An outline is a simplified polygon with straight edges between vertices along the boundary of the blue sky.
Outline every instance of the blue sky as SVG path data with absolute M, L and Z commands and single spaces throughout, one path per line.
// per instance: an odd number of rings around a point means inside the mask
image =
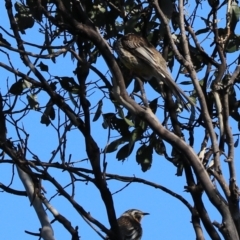
M 134 207 L 150 214 L 144 218 L 142 223 L 144 231 L 142 240 L 157 239 L 171 240 L 176 239 L 181 240 L 196 239 L 191 223 L 191 215 L 187 208 L 175 198 L 159 190 L 140 184 L 132 183 L 127 188 L 113 196 L 117 217 L 127 210 Z M 135 151 L 123 163 L 116 160 L 116 152 L 107 155 L 107 172 L 127 176 L 136 176 L 162 185 L 183 196 L 192 204 L 189 193 L 184 192 L 185 180 L 184 176 L 180 177 L 175 176 L 176 168 L 161 156 L 154 154 L 152 168 L 144 174 L 135 161 Z M 26 234 L 23 230 L 37 232 L 40 225 L 33 208 L 27 197 L 20 197 L 1 192 L 1 206 L 0 233 L 1 239 L 19 239 L 30 240 L 35 238 Z M 20 121 L 19 125 L 24 127 L 29 134 L 29 148 L 43 161 L 48 161 L 52 155 L 51 152 L 58 146 L 56 132 L 50 127 L 40 124 L 41 113 L 36 111 L 30 111 L 29 115 Z M 77 182 L 75 200 L 98 220 L 108 227 L 109 225 L 107 218 L 106 211 L 98 191 L 91 183 Z M 73 226 L 78 226 L 81 240 L 100 239 L 96 233 L 90 228 L 62 196 L 57 196 L 50 203 L 63 215 L 70 220 Z M 57 58 L 57 63 L 53 64 L 50 60 L 41 60 L 49 66 L 51 75 L 74 77 L 73 71 L 76 66 L 76 61 L 72 62 L 69 55 Z M 72 159 L 79 161 L 86 158 L 84 140 L 79 131 L 75 130 L 68 133 L 67 154 L 72 154 Z M 92 134 L 101 149 L 104 149 L 107 143 L 107 131 L 102 128 L 102 118 L 92 124 Z M 12 176 L 12 166 L 8 164 L 1 164 L 0 171 L 0 182 L 6 185 L 10 183 Z M 40 44 L 45 36 L 38 33 L 38 27 L 26 31 L 27 35 L 22 35 L 23 40 Z M 3 95 L 7 94 L 6 83 L 8 80 L 10 85 L 15 82 L 15 77 L 1 68 L 1 77 L 0 88 Z M 70 239 L 70 234 L 56 221 L 53 226 L 56 239 Z M 58 170 L 51 170 L 52 176 L 65 186 L 70 180 L 69 174 Z M 6 15 L 4 2 L 0 2 L 0 13 L 2 17 L 1 26 L 10 32 L 8 19 Z M 11 56 L 12 65 L 23 72 L 28 72 L 16 53 Z M 221 217 L 205 197 L 207 203 L 206 207 L 209 211 L 211 220 L 221 221 Z M 116 192 L 127 184 L 109 180 L 108 185 L 112 192 Z M 56 189 L 44 180 L 43 185 L 47 192 L 46 197 L 50 198 L 56 193 Z M 97 104 L 102 95 L 93 89 L 90 99 L 92 107 Z M 12 187 L 19 190 L 23 190 L 22 184 L 19 180 L 15 168 L 14 179 Z M 17 137 L 12 126 L 8 123 L 8 137 L 16 141 Z M 104 99 L 103 113 L 114 112 L 113 107 Z M 49 98 L 44 94 L 39 94 L 38 99 L 40 106 L 44 106 Z M 199 138 L 195 142 L 195 150 L 198 152 L 204 131 L 196 133 Z M 95 66 L 103 72 L 107 72 L 106 64 L 100 59 Z M 147 92 L 152 101 L 157 95 L 146 84 Z M 78 167 L 91 168 L 88 161 L 79 162 Z M 5 55 L 0 51 L 0 61 L 9 64 Z M 91 72 L 88 81 L 94 81 L 99 78 Z M 238 132 L 236 123 L 232 121 L 231 126 L 234 132 Z M 15 39 L 5 38 L 16 48 Z M 226 163 L 222 162 L 224 172 L 228 173 Z M 36 49 L 27 47 L 28 50 L 38 53 Z M 21 96 L 22 102 L 26 102 L 26 96 Z M 204 16 L 204 9 L 197 14 Z M 236 149 L 236 160 L 240 151 Z M 54 219 L 48 211 L 49 219 Z M 16 109 L 22 107 L 21 102 Z M 159 115 L 160 122 L 164 118 Z M 238 172 L 240 165 L 236 163 Z M 182 75 L 181 80 L 187 80 Z M 111 135 L 117 137 L 117 132 Z M 60 162 L 59 157 L 54 160 Z M 43 75 L 48 78 L 48 73 Z M 167 151 L 170 155 L 170 147 Z M 229 55 L 229 59 L 234 58 Z M 131 92 L 131 87 L 127 91 Z M 30 160 L 32 156 L 28 154 Z M 95 115 L 93 110 L 92 117 Z M 200 73 L 199 79 L 202 77 Z M 210 238 L 206 235 L 206 239 Z

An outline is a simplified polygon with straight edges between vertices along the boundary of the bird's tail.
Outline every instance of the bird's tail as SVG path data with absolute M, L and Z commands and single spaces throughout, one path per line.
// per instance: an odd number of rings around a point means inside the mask
M 165 73 L 164 76 L 162 73 L 158 73 L 157 81 L 162 81 L 167 85 L 169 89 L 179 102 L 180 104 L 188 110 L 191 110 L 191 105 L 195 107 L 196 106 L 192 99 L 185 94 L 184 92 L 176 83 L 171 77 L 169 73 Z

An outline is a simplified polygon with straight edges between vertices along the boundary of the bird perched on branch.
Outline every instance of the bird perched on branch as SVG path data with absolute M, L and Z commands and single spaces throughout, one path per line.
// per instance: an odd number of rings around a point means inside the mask
M 167 68 L 167 64 L 161 54 L 156 50 L 154 46 L 141 36 L 132 33 L 128 33 L 130 34 L 125 35 L 118 40 L 115 45 L 115 49 L 122 63 L 135 74 L 140 77 L 146 80 L 149 80 L 154 77 L 160 82 L 164 82 L 169 88 L 169 89 L 181 104 L 186 107 L 188 102 L 193 105 L 195 105 L 194 103 L 183 91 L 175 82 L 172 78 Z
M 120 231 L 122 236 L 122 240 L 141 240 L 142 234 L 141 219 L 142 221 L 143 216 L 148 215 L 149 215 L 149 213 L 145 213 L 139 210 L 135 209 L 131 209 L 126 211 L 117 219 Z M 106 237 L 106 240 L 110 240 L 109 237 Z

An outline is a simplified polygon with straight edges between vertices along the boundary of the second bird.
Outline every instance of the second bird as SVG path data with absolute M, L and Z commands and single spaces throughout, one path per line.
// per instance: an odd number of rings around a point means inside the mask
M 117 222 L 118 220 L 119 229 L 121 234 L 122 240 L 141 240 L 142 236 L 142 232 L 141 222 L 142 218 L 146 215 L 149 215 L 149 213 L 145 213 L 139 210 L 135 209 L 131 209 L 126 211 L 118 218 Z M 106 240 L 109 240 L 109 237 L 106 237 Z
M 167 68 L 166 62 L 160 53 L 156 50 L 154 46 L 141 36 L 132 33 L 128 33 L 130 34 L 125 35 L 118 40 L 115 45 L 115 49 L 122 63 L 135 74 L 140 77 L 141 77 L 147 81 L 154 77 L 159 81 L 163 82 L 168 86 L 170 90 L 180 103 L 185 107 L 189 101 L 193 106 L 194 104 L 186 95 L 182 90 L 175 82 L 172 78 Z

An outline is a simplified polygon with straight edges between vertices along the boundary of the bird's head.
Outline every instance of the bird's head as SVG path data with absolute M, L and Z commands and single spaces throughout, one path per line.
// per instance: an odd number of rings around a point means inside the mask
M 128 216 L 132 218 L 138 222 L 140 223 L 142 219 L 145 215 L 149 215 L 149 213 L 146 213 L 136 209 L 132 209 L 128 210 L 121 215 L 124 216 Z

